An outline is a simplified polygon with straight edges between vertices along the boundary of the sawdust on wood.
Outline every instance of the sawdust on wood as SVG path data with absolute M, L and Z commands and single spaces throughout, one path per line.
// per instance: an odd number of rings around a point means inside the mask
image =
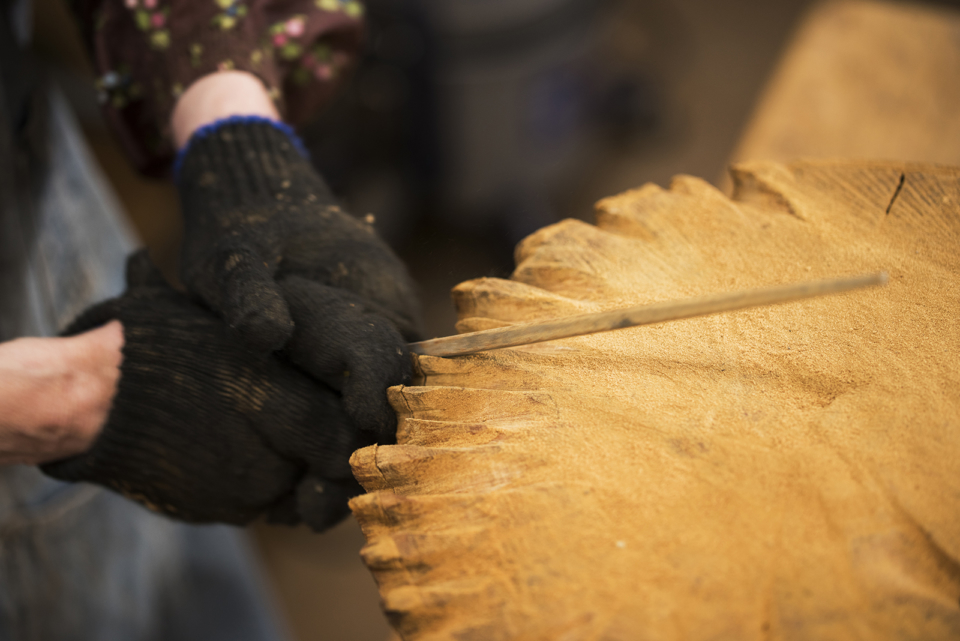
M 377 579 L 386 612 L 404 640 L 590 639 L 956 639 L 960 631 L 960 169 L 920 165 L 822 161 L 793 164 L 753 163 L 736 166 L 732 199 L 698 179 L 680 175 L 667 190 L 651 185 L 599 202 L 596 226 L 569 220 L 539 231 L 521 244 L 513 280 L 482 279 L 462 284 L 455 291 L 463 331 L 737 289 L 886 270 L 891 283 L 883 289 L 449 359 L 419 358 L 420 385 L 390 390 L 400 421 L 397 445 L 363 449 L 352 458 L 355 474 L 370 493 L 351 502 L 368 541 L 362 555 Z

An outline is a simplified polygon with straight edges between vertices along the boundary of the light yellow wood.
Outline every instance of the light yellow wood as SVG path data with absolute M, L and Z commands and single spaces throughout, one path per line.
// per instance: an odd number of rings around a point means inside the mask
M 764 93 L 733 157 L 732 161 L 755 160 L 791 161 L 802 158 L 884 159 L 960 165 L 960 41 L 960 11 L 916 3 L 853 1 L 823 2 L 804 20 Z
M 368 540 L 362 555 L 375 576 L 388 617 L 406 641 L 541 639 L 641 640 L 756 639 L 957 639 L 960 629 L 960 170 L 902 163 L 815 162 L 790 165 L 751 163 L 735 167 L 733 196 L 729 199 L 702 180 L 680 176 L 665 190 L 651 184 L 599 203 L 597 227 L 571 220 L 541 230 L 520 244 L 512 280 L 482 279 L 461 284 L 455 292 L 464 331 L 753 287 L 888 269 L 888 288 L 449 359 L 420 357 L 418 385 L 390 390 L 399 418 L 398 445 L 366 448 L 353 455 L 354 473 L 369 492 L 350 504 Z

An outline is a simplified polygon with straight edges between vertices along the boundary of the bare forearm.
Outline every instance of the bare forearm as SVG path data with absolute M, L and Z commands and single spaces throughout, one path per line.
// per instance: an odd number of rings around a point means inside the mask
M 106 420 L 119 378 L 119 367 L 122 361 L 123 325 L 115 321 L 95 330 L 71 338 L 24 338 L 0 344 L 0 464 L 35 464 L 74 455 L 84 451 L 92 444 Z

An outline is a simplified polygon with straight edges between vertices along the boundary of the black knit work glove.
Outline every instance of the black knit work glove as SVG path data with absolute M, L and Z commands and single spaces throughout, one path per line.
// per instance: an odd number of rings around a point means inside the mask
M 244 121 L 221 124 L 194 136 L 181 160 L 178 183 L 185 223 L 182 276 L 187 287 L 215 310 L 254 352 L 263 354 L 282 349 L 299 366 L 341 393 L 345 411 L 361 430 L 386 443 L 395 437 L 396 418 L 387 401 L 386 388 L 408 381 L 411 367 L 405 341 L 419 338 L 419 305 L 405 267 L 369 226 L 339 209 L 326 184 L 299 150 L 297 139 L 268 122 Z
M 66 481 L 87 481 L 105 485 L 160 512 L 188 521 L 244 524 L 265 512 L 271 520 L 292 524 L 302 521 L 320 531 L 336 523 L 348 513 L 347 500 L 362 491 L 352 476 L 348 460 L 354 450 L 372 441 L 363 437 L 343 411 L 337 393 L 276 354 L 266 358 L 252 355 L 214 314 L 168 287 L 143 251 L 130 257 L 127 267 L 128 290 L 123 296 L 92 307 L 75 320 L 65 333 L 74 335 L 119 318 L 123 325 L 125 339 L 119 384 L 106 425 L 90 450 L 81 455 L 40 466 L 45 473 Z

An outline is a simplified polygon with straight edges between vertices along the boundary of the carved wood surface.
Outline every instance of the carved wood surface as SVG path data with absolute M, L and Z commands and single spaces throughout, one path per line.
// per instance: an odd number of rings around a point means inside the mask
M 361 449 L 352 460 L 355 474 L 369 492 L 351 504 L 368 540 L 362 556 L 375 575 L 388 616 L 403 639 L 948 639 L 960 633 L 960 170 L 919 164 L 824 162 L 737 165 L 730 200 L 702 180 L 679 175 L 667 190 L 651 185 L 599 202 L 596 226 L 569 220 L 541 230 L 521 243 L 511 280 L 477 279 L 454 289 L 462 331 L 737 289 L 886 270 L 892 279 L 885 289 L 448 359 L 420 357 L 418 385 L 390 390 L 400 420 L 397 445 Z

